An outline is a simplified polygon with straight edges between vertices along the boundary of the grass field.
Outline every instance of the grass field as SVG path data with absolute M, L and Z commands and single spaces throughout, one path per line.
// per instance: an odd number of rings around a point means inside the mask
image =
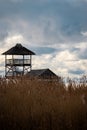
M 15 83 L 9 82 L 8 84 L 4 83 L 0 85 L 0 130 L 87 130 L 87 87 L 85 83 L 80 84 L 80 82 L 77 86 L 76 83 L 70 80 L 67 89 L 66 88 L 65 84 L 62 82 L 55 81 L 51 81 L 35 80 L 37 79 L 30 80 L 26 78 L 22 78 L 17 80 L 17 83 Z

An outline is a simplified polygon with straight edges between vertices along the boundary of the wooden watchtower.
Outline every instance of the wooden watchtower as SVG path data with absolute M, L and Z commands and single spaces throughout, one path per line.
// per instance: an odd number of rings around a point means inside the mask
M 8 76 L 10 73 L 13 77 L 14 76 L 19 74 L 20 76 L 20 74 L 23 75 L 27 72 L 26 71 L 28 72 L 29 71 L 32 69 L 32 55 L 35 55 L 35 53 L 28 49 L 24 47 L 19 43 L 16 44 L 16 45 L 7 51 L 1 54 L 4 55 L 5 55 L 5 76 Z M 18 71 L 17 68 L 20 68 L 21 66 L 21 71 Z M 9 55 L 11 58 L 8 58 Z

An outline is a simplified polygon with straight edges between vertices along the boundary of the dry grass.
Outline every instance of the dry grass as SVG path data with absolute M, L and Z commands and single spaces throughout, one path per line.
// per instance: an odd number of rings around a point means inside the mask
M 52 81 L 34 80 L 36 79 L 30 80 L 26 78 L 20 78 L 16 84 L 11 83 L 10 81 L 8 84 L 4 84 L 6 83 L 0 85 L 0 130 L 49 130 L 87 130 L 87 88 L 85 83 L 76 85 L 75 82 L 70 81 L 68 87 L 68 89 L 66 89 L 65 85 L 56 81 Z

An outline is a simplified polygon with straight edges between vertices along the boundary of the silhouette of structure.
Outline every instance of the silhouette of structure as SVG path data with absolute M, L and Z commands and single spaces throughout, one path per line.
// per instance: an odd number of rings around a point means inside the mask
M 60 80 L 60 77 L 55 74 L 54 72 L 47 68 L 48 69 L 42 69 L 36 70 L 32 70 L 27 73 L 27 77 L 28 76 L 31 78 L 46 79 L 51 79 Z
M 29 71 L 32 69 L 32 55 L 35 55 L 35 53 L 28 49 L 24 47 L 19 43 L 16 44 L 16 45 L 7 51 L 1 54 L 4 55 L 5 55 L 5 76 L 8 76 L 10 74 L 12 76 L 21 75 L 19 74 L 23 75 L 27 72 L 26 71 L 28 72 Z M 20 71 L 17 69 L 19 68 L 21 67 L 23 69 Z M 11 57 L 9 60 L 8 55 L 12 56 Z M 28 58 L 25 58 L 26 57 Z

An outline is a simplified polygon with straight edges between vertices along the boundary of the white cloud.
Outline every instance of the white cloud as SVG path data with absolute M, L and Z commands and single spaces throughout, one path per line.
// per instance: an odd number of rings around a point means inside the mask
M 14 45 L 16 43 L 20 43 L 24 41 L 24 40 L 23 36 L 19 34 L 13 35 L 11 34 L 10 36 L 6 38 L 4 42 L 7 43 L 5 45 L 6 47 L 10 47 Z
M 59 75 L 67 77 L 65 76 L 69 76 L 68 70 L 70 69 L 74 69 L 75 66 L 73 65 L 75 64 L 73 60 L 77 59 L 75 58 L 77 57 L 71 54 L 66 50 L 67 51 L 59 52 L 61 53 L 56 53 L 55 57 L 54 55 L 53 57 L 54 54 L 49 54 L 37 56 L 34 57 L 33 63 L 33 67 L 34 69 L 37 68 L 37 69 L 44 68 L 48 68 L 52 69 L 55 73 Z
M 71 61 L 76 60 L 76 56 L 72 54 L 67 50 L 65 50 L 61 52 L 56 55 L 55 59 L 57 59 L 59 61 Z
M 81 32 L 81 34 L 86 37 L 87 37 L 87 32 Z

